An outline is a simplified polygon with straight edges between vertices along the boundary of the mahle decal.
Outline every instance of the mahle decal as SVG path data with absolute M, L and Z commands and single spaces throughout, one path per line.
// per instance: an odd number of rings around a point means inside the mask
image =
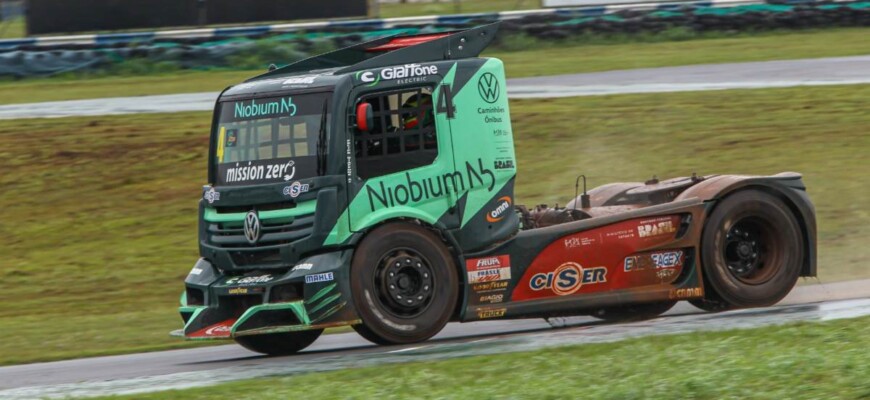
M 256 99 L 252 99 L 250 103 L 242 102 L 236 102 L 234 106 L 235 118 L 243 118 L 264 117 L 279 114 L 287 114 L 291 116 L 295 115 L 297 111 L 297 106 L 292 101 L 290 96 L 285 99 L 280 99 L 276 101 L 265 103 L 257 103 Z
M 375 189 L 370 185 L 366 185 L 366 190 L 369 200 L 371 212 L 379 208 L 388 208 L 417 202 L 446 195 L 449 190 L 459 193 L 472 189 L 478 186 L 488 186 L 487 191 L 492 191 L 495 185 L 495 174 L 489 169 L 484 167 L 482 159 L 478 159 L 477 167 L 467 161 L 465 174 L 459 171 L 432 177 L 426 177 L 422 179 L 413 179 L 410 173 L 405 172 L 405 182 L 390 186 L 381 181 Z

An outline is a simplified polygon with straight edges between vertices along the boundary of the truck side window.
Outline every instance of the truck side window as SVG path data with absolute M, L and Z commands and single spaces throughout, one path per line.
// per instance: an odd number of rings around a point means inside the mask
M 365 96 L 360 100 L 372 104 L 374 120 L 372 128 L 367 132 L 355 131 L 355 148 L 358 176 L 367 179 L 432 164 L 437 156 L 437 138 L 434 119 L 432 96 L 432 89 L 428 87 L 378 93 Z

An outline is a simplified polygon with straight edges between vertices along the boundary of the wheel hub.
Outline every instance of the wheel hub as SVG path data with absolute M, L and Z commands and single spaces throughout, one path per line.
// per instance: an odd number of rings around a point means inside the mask
M 746 224 L 741 221 L 733 226 L 726 235 L 725 250 L 725 260 L 729 270 L 738 278 L 748 278 L 754 276 L 763 265 L 762 258 L 761 238 L 759 232 Z
M 388 299 L 387 305 L 398 314 L 406 316 L 425 306 L 432 297 L 433 289 L 433 276 L 432 269 L 423 258 L 411 252 L 404 251 L 385 259 L 383 266 L 383 285 L 384 293 L 381 294 Z

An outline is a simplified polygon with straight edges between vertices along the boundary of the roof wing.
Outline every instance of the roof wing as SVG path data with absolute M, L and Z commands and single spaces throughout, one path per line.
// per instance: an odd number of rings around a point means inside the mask
M 333 68 L 342 68 L 335 73 L 342 74 L 353 71 L 394 65 L 477 57 L 493 40 L 501 23 L 497 22 L 466 30 L 433 34 L 409 35 L 393 35 L 358 44 L 305 59 L 252 78 L 247 81 L 253 81 L 275 76 Z

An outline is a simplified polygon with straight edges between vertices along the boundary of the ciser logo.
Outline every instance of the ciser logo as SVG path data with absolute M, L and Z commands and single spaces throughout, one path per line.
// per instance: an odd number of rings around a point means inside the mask
M 487 72 L 480 77 L 478 81 L 478 88 L 480 96 L 486 102 L 491 104 L 497 102 L 500 97 L 500 83 L 494 74 Z
M 510 209 L 512 204 L 510 196 L 504 196 L 497 200 L 499 204 L 495 210 L 489 212 L 486 216 L 486 220 L 491 223 L 495 223 L 500 221 L 504 218 L 506 214 Z
M 572 262 L 568 262 L 559 266 L 553 272 L 536 274 L 529 280 L 529 285 L 532 290 L 537 291 L 549 289 L 555 294 L 561 296 L 572 294 L 576 292 L 585 284 L 594 284 L 607 282 L 606 277 L 607 269 L 604 267 L 584 268 L 579 264 Z

